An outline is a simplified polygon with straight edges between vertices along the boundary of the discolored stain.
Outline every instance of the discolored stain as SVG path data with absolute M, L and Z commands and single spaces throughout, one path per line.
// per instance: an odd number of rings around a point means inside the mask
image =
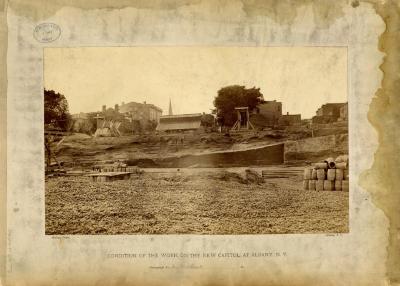
M 351 6 L 354 8 L 358 7 L 360 4 L 358 0 L 354 0 L 356 1 L 352 1 Z
M 400 203 L 400 199 L 398 187 L 400 183 L 400 167 L 400 157 L 393 154 L 398 154 L 400 147 L 400 141 L 398 138 L 398 124 L 400 121 L 400 103 L 399 99 L 400 81 L 400 37 L 399 31 L 400 29 L 400 7 L 397 1 L 363 1 L 372 4 L 376 12 L 382 19 L 385 23 L 386 29 L 379 39 L 379 50 L 385 54 L 383 61 L 380 67 L 383 77 L 380 88 L 376 91 L 375 96 L 371 102 L 368 114 L 368 120 L 378 132 L 378 139 L 379 145 L 374 158 L 374 162 L 371 168 L 362 173 L 359 180 L 359 184 L 371 194 L 373 203 L 384 212 L 389 222 L 389 244 L 387 250 L 387 255 L 386 266 L 388 279 L 392 285 L 400 283 L 400 254 L 400 241 L 399 237 L 400 231 L 400 213 L 398 210 Z
M 270 18 L 277 23 L 291 25 L 297 17 L 297 9 L 311 4 L 314 16 L 314 20 L 318 28 L 327 28 L 339 18 L 344 16 L 343 8 L 348 4 L 348 0 L 339 0 L 335 1 L 327 0 L 299 0 L 295 1 L 289 0 L 239 0 L 231 2 L 220 0 L 211 3 L 222 11 L 229 5 L 238 1 L 242 3 L 243 10 L 247 17 L 251 19 L 261 16 Z M 94 9 L 105 9 L 111 11 L 114 9 L 132 8 L 154 10 L 176 10 L 184 6 L 197 5 L 202 9 L 200 4 L 205 1 L 199 0 L 123 0 L 118 1 L 104 0 L 91 1 L 69 0 L 58 0 L 50 2 L 45 0 L 29 1 L 31 0 L 14 0 L 9 3 L 10 8 L 16 13 L 34 20 L 38 22 L 50 17 L 64 7 L 73 7 L 87 10 Z M 37 7 L 43 7 L 39 10 Z
M 44 0 L 38 0 L 34 1 L 28 0 L 15 0 L 13 1 L 9 1 L 9 6 L 16 14 L 27 17 L 37 22 L 50 17 L 56 13 L 56 12 L 64 7 L 70 7 L 87 10 L 96 9 L 103 9 L 110 10 L 127 8 L 129 7 L 138 9 L 161 10 L 174 10 L 184 6 L 198 4 L 202 1 L 200 0 L 118 0 L 120 1 L 108 0 L 85 1 L 77 0 L 56 0 L 52 1 Z
M 317 28 L 327 28 L 339 18 L 344 17 L 344 8 L 347 4 L 347 1 L 343 0 L 336 1 L 324 0 L 303 0 L 299 1 L 283 0 L 242 0 L 243 5 L 243 9 L 248 17 L 251 18 L 261 16 L 265 16 L 272 19 L 279 24 L 285 24 L 292 25 L 297 16 L 297 9 L 311 4 L 314 16 L 314 20 Z

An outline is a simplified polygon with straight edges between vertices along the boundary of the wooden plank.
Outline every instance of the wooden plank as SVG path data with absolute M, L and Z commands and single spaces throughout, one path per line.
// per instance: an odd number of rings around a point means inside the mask
M 132 172 L 101 172 L 99 173 L 89 174 L 86 176 L 97 176 L 106 177 L 122 175 L 128 174 L 132 174 Z

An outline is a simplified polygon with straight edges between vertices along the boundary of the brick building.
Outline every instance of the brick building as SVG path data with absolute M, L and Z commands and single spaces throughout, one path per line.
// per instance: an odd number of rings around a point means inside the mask
M 286 115 L 281 115 L 278 120 L 278 125 L 285 126 L 301 125 L 301 114 L 291 114 L 287 113 Z
M 162 113 L 162 109 L 152 104 L 142 103 L 131 102 L 127 103 L 122 103 L 121 105 L 115 104 L 114 108 L 107 108 L 106 105 L 103 105 L 101 113 L 97 114 L 100 116 L 103 116 L 105 120 L 112 121 L 116 121 L 121 122 L 119 129 L 124 134 L 136 133 L 148 130 L 154 130 L 159 122 Z
M 328 103 L 323 105 L 317 110 L 316 114 L 317 115 L 312 118 L 312 122 L 315 123 L 328 123 L 337 122 L 341 116 L 341 108 L 342 110 L 342 115 L 347 117 L 347 103 Z M 346 106 L 346 114 L 344 114 L 345 112 L 343 108 Z
M 142 103 L 131 102 L 127 103 L 122 103 L 121 106 L 116 105 L 116 109 L 118 107 L 120 113 L 127 115 L 133 119 L 131 120 L 136 120 L 145 126 L 150 122 L 155 122 L 153 123 L 158 124 L 162 113 L 162 109 L 152 104 Z

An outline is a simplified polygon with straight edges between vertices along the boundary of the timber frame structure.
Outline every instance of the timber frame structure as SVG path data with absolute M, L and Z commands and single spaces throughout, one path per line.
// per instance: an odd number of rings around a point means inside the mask
M 237 113 L 237 120 L 231 129 L 231 131 L 252 130 L 254 130 L 254 127 L 250 121 L 250 116 L 248 107 L 236 107 L 235 109 Z

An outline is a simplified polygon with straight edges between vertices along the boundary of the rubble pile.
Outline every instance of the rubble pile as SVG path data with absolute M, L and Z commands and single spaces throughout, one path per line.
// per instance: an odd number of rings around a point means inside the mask
M 349 192 L 349 173 L 348 168 L 349 160 L 347 155 L 341 155 L 334 160 L 333 158 L 328 158 L 321 162 L 315 163 L 313 168 L 306 168 L 304 171 L 303 190 L 329 191 L 342 191 Z

